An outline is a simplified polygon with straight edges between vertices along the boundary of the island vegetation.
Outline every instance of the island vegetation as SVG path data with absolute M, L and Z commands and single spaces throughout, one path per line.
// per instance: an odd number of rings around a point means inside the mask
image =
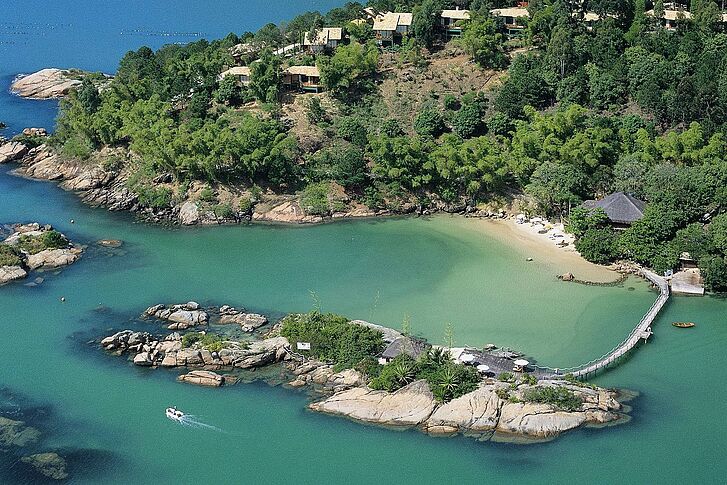
M 490 8 L 511 6 L 506 1 L 372 0 L 366 5 L 378 11 L 413 11 L 413 23 L 399 45 L 379 47 L 361 4 L 351 3 L 324 14 L 309 11 L 281 25 L 267 24 L 255 33 L 231 34 L 220 40 L 166 46 L 156 52 L 145 47 L 125 55 L 113 80 L 101 90 L 89 79 L 63 102 L 52 144 L 66 156 L 82 159 L 105 147 L 121 147 L 129 152 L 112 163 L 134 169 L 126 183 L 144 205 L 161 208 L 187 200 L 190 182 L 208 183 L 207 200 L 222 217 L 256 204 L 261 193 L 301 194 L 301 208 L 309 214 L 331 215 L 353 200 L 375 210 L 402 211 L 405 207 L 458 209 L 522 198 L 530 210 L 570 221 L 583 256 L 598 263 L 625 257 L 663 271 L 675 267 L 683 251 L 697 260 L 709 289 L 727 290 L 727 191 L 727 36 L 716 1 L 692 2 L 690 16 L 681 15 L 674 28 L 666 28 L 643 1 L 573 3 L 549 0 L 530 2 L 518 36 Z M 416 76 L 444 59 L 462 61 L 449 67 L 456 79 L 470 63 L 497 82 L 475 90 L 439 78 L 425 85 L 416 100 L 411 92 L 384 89 L 387 75 Z M 614 232 L 599 215 L 577 210 L 582 201 L 623 190 L 649 202 L 644 218 L 625 231 Z M 307 95 L 304 120 L 291 115 L 291 94 L 283 90 L 282 67 L 298 65 L 317 66 L 324 95 Z M 344 34 L 337 48 L 278 57 L 273 51 L 316 35 L 327 27 L 342 27 Z M 438 27 L 442 8 L 469 8 L 471 18 L 458 22 L 462 34 L 451 40 Z M 250 67 L 249 84 L 219 73 L 237 63 Z M 233 201 L 217 201 L 215 187 L 240 186 L 245 193 Z M 320 135 L 311 142 L 301 135 L 309 131 Z M 158 184 L 159 176 L 170 177 L 173 184 Z M 596 21 L 585 21 L 586 14 L 596 14 Z

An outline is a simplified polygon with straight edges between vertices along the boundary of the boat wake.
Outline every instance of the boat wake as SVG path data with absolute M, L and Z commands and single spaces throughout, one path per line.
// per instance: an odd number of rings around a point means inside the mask
M 226 433 L 225 431 L 217 427 L 203 422 L 199 417 L 193 415 L 185 414 L 184 415 L 173 421 L 175 421 L 183 426 L 195 429 L 203 429 L 222 433 Z

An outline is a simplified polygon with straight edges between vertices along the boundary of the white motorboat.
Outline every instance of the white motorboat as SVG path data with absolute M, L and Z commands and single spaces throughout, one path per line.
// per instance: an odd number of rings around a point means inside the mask
M 168 418 L 175 421 L 180 422 L 181 422 L 184 416 L 184 414 L 182 411 L 178 410 L 174 407 L 170 407 L 166 409 L 165 413 Z

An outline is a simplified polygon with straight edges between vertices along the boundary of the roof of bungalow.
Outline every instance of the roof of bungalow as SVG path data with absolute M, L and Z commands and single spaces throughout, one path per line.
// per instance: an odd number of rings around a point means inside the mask
M 250 76 L 250 68 L 247 66 L 235 66 L 225 71 L 220 74 L 220 78 L 223 78 L 229 75 L 242 76 Z
M 495 16 L 502 17 L 511 17 L 515 18 L 524 17 L 530 17 L 529 11 L 525 8 L 515 7 L 510 8 L 503 8 L 490 10 L 490 13 Z
M 416 358 L 423 353 L 427 351 L 430 346 L 425 340 L 410 337 L 402 336 L 390 343 L 383 352 L 381 356 L 388 359 L 392 359 L 404 353 L 413 358 Z
M 465 9 L 460 9 L 458 8 L 453 10 L 449 9 L 442 10 L 441 17 L 444 18 L 448 18 L 458 20 L 466 20 L 470 19 L 470 11 Z
M 683 18 L 684 19 L 690 19 L 692 14 L 688 11 L 676 10 L 664 10 L 664 14 L 662 18 L 673 21 Z M 653 8 L 652 10 L 645 11 L 645 15 L 650 16 L 655 16 Z
M 589 200 L 584 202 L 583 206 L 592 209 L 599 208 L 603 209 L 611 221 L 617 223 L 630 224 L 642 218 L 646 203 L 628 194 L 621 192 L 617 192 L 599 200 Z
M 303 75 L 311 77 L 320 77 L 319 72 L 317 66 L 291 66 L 284 70 L 284 74 L 297 75 Z
M 373 30 L 378 31 L 393 31 L 397 30 L 398 26 L 411 26 L 413 18 L 413 13 L 400 13 L 388 12 L 374 18 Z
M 342 28 L 331 28 L 327 27 L 321 29 L 317 31 L 316 38 L 312 43 L 309 40 L 309 33 L 307 32 L 305 33 L 303 45 L 307 46 L 312 45 L 326 45 L 330 41 L 340 41 L 342 38 Z

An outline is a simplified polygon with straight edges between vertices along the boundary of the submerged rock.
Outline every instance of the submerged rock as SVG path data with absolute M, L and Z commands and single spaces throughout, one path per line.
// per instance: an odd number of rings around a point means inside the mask
M 41 453 L 23 457 L 22 456 L 21 461 L 34 467 L 38 472 L 47 477 L 54 480 L 63 480 L 69 477 L 66 468 L 66 462 L 61 456 L 53 452 L 48 453 Z
M 25 426 L 25 422 L 8 419 L 4 417 L 0 417 L 0 446 L 5 447 L 14 446 L 19 447 L 23 447 L 37 442 L 40 436 L 40 432 L 36 428 Z

